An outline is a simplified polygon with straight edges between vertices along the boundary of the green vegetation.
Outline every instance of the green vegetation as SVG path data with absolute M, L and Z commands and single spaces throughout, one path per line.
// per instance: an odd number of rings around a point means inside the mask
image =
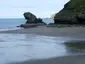
M 85 20 L 85 0 L 70 0 L 69 2 L 65 4 L 63 9 L 58 13 L 56 14 L 54 18 L 55 24 L 59 24 L 57 23 L 64 24 L 80 24 L 80 23 L 84 24 L 83 20 L 84 22 Z
M 69 10 L 77 13 L 82 12 L 84 12 L 85 10 L 85 0 L 70 0 L 69 2 L 65 4 L 63 10 Z
M 67 42 L 64 44 L 68 47 L 70 47 L 80 49 L 85 49 L 85 41 L 75 41 L 71 42 Z
M 68 8 L 66 9 L 70 9 L 76 12 L 84 12 L 85 10 L 85 0 L 70 0 L 70 2 L 68 2 L 65 6 Z

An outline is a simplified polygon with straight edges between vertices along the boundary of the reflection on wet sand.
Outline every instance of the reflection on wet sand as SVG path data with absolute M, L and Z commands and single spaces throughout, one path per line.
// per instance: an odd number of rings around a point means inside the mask
M 49 58 L 49 59 L 34 59 L 34 60 L 29 60 L 29 61 L 13 62 L 8 64 L 85 64 L 85 60 L 84 60 L 85 59 L 85 55 L 83 54 L 82 53 L 85 53 L 85 41 L 79 41 L 79 40 L 75 40 L 75 41 L 69 41 L 69 42 L 65 42 L 61 44 L 65 45 L 66 49 L 69 54 L 71 54 L 70 56 L 68 55 L 67 56 L 62 56 L 62 57 Z M 78 53 L 81 53 L 81 54 L 77 55 Z M 77 54 L 74 56 L 74 54 Z M 58 48 L 58 47 L 55 47 Z M 57 44 L 56 45 L 57 45 Z M 58 50 L 57 50 L 58 51 Z M 72 53 L 72 54 L 71 53 Z M 72 54 L 73 54 L 73 55 Z M 82 62 L 82 63 L 81 63 Z
M 0 59 L 0 64 L 3 64 L 11 62 L 23 61 L 33 59 L 42 59 L 46 58 L 55 57 L 67 55 L 66 50 L 64 45 L 60 43 L 65 42 L 63 41 L 69 39 L 67 38 L 64 39 L 63 37 L 51 37 L 38 35 L 26 34 L 0 34 L 0 38 L 4 40 L 4 43 L 2 40 L 0 43 L 0 57 L 1 61 Z M 2 54 L 3 52 L 3 56 Z
M 64 42 L 72 40 L 78 40 L 80 39 L 81 41 L 82 37 L 81 39 L 79 38 L 63 37 L 57 37 L 45 36 L 30 34 L 0 34 L 0 39 L 4 40 L 5 41 L 0 41 L 0 57 L 1 61 L 0 59 L 0 64 L 11 63 L 12 61 L 12 64 L 16 62 L 16 64 L 17 64 L 17 62 L 21 61 L 22 63 L 22 64 L 24 63 L 22 62 L 27 60 L 28 61 L 32 59 L 46 59 L 54 57 L 69 56 L 67 55 L 77 54 L 78 52 L 76 53 L 72 52 L 74 51 L 72 50 L 77 51 L 72 48 L 74 47 L 70 47 L 65 44 L 64 43 Z

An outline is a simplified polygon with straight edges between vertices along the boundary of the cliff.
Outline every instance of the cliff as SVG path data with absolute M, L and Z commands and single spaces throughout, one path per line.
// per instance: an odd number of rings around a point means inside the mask
M 64 24 L 80 24 L 80 23 L 84 24 L 85 18 L 85 0 L 70 0 L 69 2 L 65 4 L 63 9 L 58 13 L 57 12 L 54 18 L 55 24 L 59 24 L 57 23 Z

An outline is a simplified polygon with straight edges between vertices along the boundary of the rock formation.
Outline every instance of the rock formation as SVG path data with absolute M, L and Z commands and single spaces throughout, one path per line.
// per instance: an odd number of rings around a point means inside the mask
M 27 28 L 37 27 L 39 25 L 35 24 L 21 24 L 20 27 Z
M 25 24 L 21 24 L 20 27 L 29 28 L 30 27 L 34 27 L 46 25 L 46 23 L 41 20 L 43 19 L 39 18 L 38 18 L 33 14 L 29 12 L 26 12 L 23 14 L 26 20 L 27 20 Z
M 23 14 L 26 20 L 27 20 L 26 23 L 26 24 L 29 23 L 35 23 L 36 18 L 37 20 L 36 16 L 29 12 L 26 12 Z
M 26 20 L 27 20 L 26 23 L 26 24 L 30 24 L 33 23 L 31 24 L 36 23 L 44 23 L 41 18 L 38 18 L 33 14 L 29 12 L 26 12 L 23 14 Z
M 70 0 L 69 2 L 65 4 L 63 9 L 58 13 L 57 12 L 54 18 L 54 23 L 57 24 L 81 24 L 79 23 L 84 24 L 85 22 L 85 13 L 82 12 L 85 12 L 85 0 Z M 82 15 L 82 13 L 83 13 L 83 14 Z
M 85 13 L 84 12 L 79 14 L 75 17 L 78 19 L 78 20 L 81 25 L 81 23 L 85 24 Z

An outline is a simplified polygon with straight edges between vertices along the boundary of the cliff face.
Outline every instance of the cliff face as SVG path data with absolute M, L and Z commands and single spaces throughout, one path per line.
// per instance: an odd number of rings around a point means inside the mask
M 85 0 L 69 0 L 71 1 L 67 3 L 64 8 L 68 7 L 66 8 L 69 9 L 70 9 L 74 11 L 75 12 L 80 12 L 85 11 Z
M 61 24 L 65 23 L 64 24 L 70 23 L 68 24 L 80 23 L 84 23 L 85 19 L 85 0 L 70 0 L 69 2 L 65 4 L 63 9 L 58 13 L 55 15 L 54 19 L 55 23 L 63 23 Z

